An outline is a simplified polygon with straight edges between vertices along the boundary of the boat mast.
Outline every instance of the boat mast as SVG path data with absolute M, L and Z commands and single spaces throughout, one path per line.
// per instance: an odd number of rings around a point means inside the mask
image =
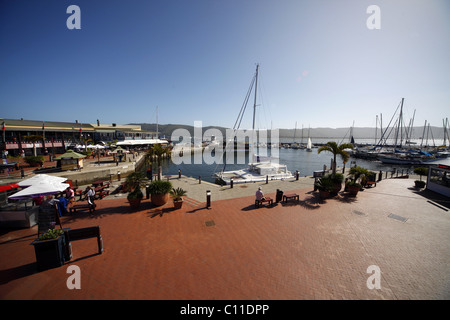
M 254 103 L 253 120 L 252 133 L 252 137 L 251 156 L 251 161 L 253 164 L 253 160 L 254 144 L 255 127 L 256 111 L 257 94 L 257 90 L 258 76 L 259 64 L 258 63 L 256 67 L 255 82 L 255 88 Z
M 423 146 L 423 142 L 425 134 L 425 132 L 427 124 L 427 120 L 425 120 L 424 128 L 423 130 L 421 142 L 420 148 L 421 147 Z
M 158 106 L 156 106 L 156 129 L 157 137 L 159 140 L 158 125 Z
M 374 144 L 376 147 L 377 137 L 377 129 L 378 119 L 378 115 L 376 115 L 376 122 L 375 135 L 375 139 Z
M 395 141 L 395 147 L 397 147 L 398 138 L 399 132 L 400 134 L 400 149 L 402 146 L 402 129 L 401 125 L 402 121 L 402 116 L 403 106 L 404 98 L 402 98 L 400 112 L 398 121 L 397 125 L 397 129 Z
M 295 143 L 296 132 L 297 126 L 297 121 L 295 124 L 294 134 L 293 143 Z

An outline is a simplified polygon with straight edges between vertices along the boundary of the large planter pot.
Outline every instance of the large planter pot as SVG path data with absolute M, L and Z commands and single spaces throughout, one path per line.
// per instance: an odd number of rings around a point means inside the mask
M 424 188 L 426 184 L 426 182 L 424 181 L 416 180 L 415 183 L 415 187 L 419 189 L 422 188 Z
M 330 193 L 329 191 L 319 190 L 319 197 L 322 199 L 326 199 L 330 197 Z
M 164 193 L 166 194 L 151 194 L 151 202 L 156 206 L 161 206 L 167 203 L 169 199 L 169 193 Z
M 38 270 L 41 271 L 53 268 L 62 266 L 66 260 L 66 244 L 65 237 L 66 236 L 62 235 L 56 239 L 44 240 L 39 241 L 38 238 L 31 243 L 34 247 Z
M 140 198 L 134 198 L 132 199 L 128 199 L 128 201 L 131 207 L 135 209 L 139 208 L 140 204 L 142 199 Z
M 347 191 L 348 191 L 350 195 L 355 196 L 356 196 L 360 189 L 360 187 L 356 186 L 347 186 Z
M 183 201 L 182 199 L 178 200 L 174 200 L 173 202 L 174 204 L 174 208 L 176 209 L 180 209 L 182 207 Z
M 330 192 L 333 194 L 337 194 L 341 189 L 342 188 L 342 184 L 341 183 L 337 183 L 333 186 L 333 190 Z

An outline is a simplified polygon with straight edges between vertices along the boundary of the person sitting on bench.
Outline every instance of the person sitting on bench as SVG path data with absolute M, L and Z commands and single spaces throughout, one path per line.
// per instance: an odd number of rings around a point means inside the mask
M 266 200 L 265 199 L 264 194 L 261 187 L 258 187 L 258 190 L 256 192 L 256 200 L 261 202 L 262 201 Z

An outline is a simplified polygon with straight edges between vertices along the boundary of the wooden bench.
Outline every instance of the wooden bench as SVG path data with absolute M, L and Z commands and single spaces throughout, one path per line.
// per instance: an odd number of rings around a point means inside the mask
M 299 201 L 299 195 L 297 194 L 285 194 L 287 195 L 283 195 L 283 202 L 285 202 L 292 199 L 292 200 L 296 200 Z
M 376 181 L 367 181 L 365 186 L 368 187 L 368 186 L 373 187 L 371 186 L 376 187 Z
M 107 196 L 108 194 L 109 196 L 109 190 L 101 190 L 103 191 L 96 192 L 95 196 L 93 197 L 97 200 L 100 200 Z
M 260 207 L 263 203 L 267 202 L 269 206 L 273 204 L 273 200 L 269 197 L 265 197 L 265 199 L 263 200 L 255 200 L 255 207 Z
M 100 231 L 100 227 L 99 226 L 95 226 L 93 227 L 89 227 L 77 229 L 70 229 L 66 232 L 67 234 L 67 239 L 70 243 L 70 241 L 75 241 L 92 238 L 97 238 L 98 250 L 99 254 L 103 253 L 103 243 Z
M 90 214 L 91 213 L 93 212 L 91 211 L 95 211 L 95 207 L 92 206 L 87 203 L 83 204 L 75 204 L 71 207 L 70 208 L 70 213 L 75 212 L 78 210 L 88 209 Z

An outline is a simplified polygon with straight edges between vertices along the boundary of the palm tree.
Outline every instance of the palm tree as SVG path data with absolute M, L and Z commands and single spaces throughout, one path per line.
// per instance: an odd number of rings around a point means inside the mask
M 164 147 L 160 144 L 156 144 L 147 151 L 146 156 L 146 163 L 151 165 L 152 164 L 152 160 L 155 156 L 156 157 L 158 166 L 158 180 L 161 180 L 162 174 L 162 166 L 161 162 L 164 155 L 168 155 L 167 156 L 171 154 L 171 148 L 170 148 L 166 146 Z
M 28 136 L 24 136 L 24 139 L 32 143 L 33 144 L 33 148 L 34 156 L 37 156 L 36 147 L 36 143 L 42 140 L 43 138 L 43 136 L 37 135 L 26 135 Z
M 92 142 L 94 140 L 88 136 L 87 137 L 83 136 L 82 135 L 81 139 L 84 144 L 85 148 L 85 151 L 87 151 L 87 144 L 88 142 Z
M 336 172 L 336 159 L 337 155 L 340 155 L 343 161 L 345 167 L 345 163 L 349 160 L 350 155 L 344 150 L 347 149 L 353 149 L 353 145 L 350 143 L 345 143 L 338 146 L 336 142 L 330 141 L 329 142 L 318 149 L 318 153 L 320 153 L 323 151 L 327 151 L 332 153 L 333 155 L 333 164 L 332 173 L 335 174 Z

